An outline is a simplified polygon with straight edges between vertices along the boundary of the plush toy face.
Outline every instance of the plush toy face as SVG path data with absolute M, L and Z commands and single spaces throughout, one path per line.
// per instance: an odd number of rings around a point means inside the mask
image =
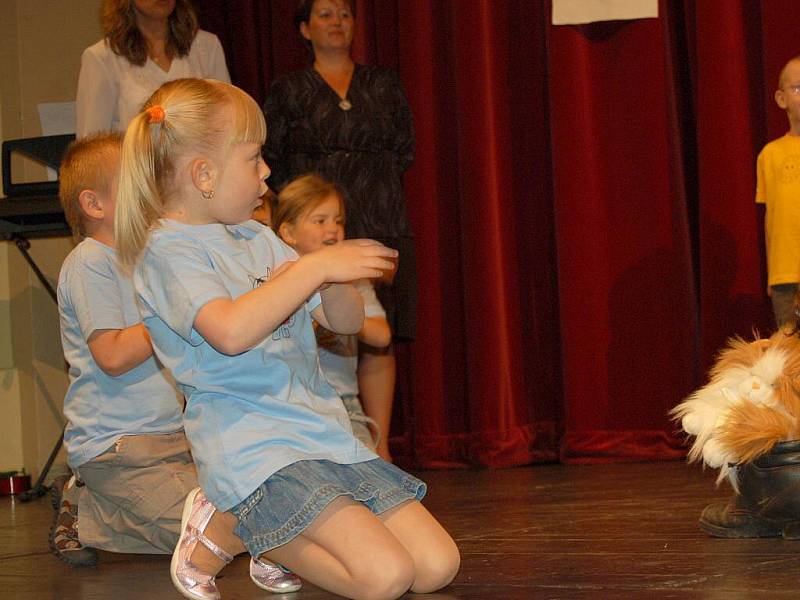
M 742 380 L 738 387 L 738 395 L 740 399 L 749 401 L 758 404 L 763 404 L 769 406 L 773 406 L 777 403 L 774 394 L 773 382 L 764 381 L 759 375 L 753 374 Z

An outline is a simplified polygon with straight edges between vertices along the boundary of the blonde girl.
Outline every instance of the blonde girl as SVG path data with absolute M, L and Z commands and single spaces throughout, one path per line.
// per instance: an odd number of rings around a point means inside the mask
M 265 191 L 269 171 L 259 154 L 266 134 L 263 116 L 255 102 L 238 88 L 220 82 L 188 79 L 166 83 L 146 103 L 125 134 L 116 225 L 119 254 L 127 264 L 135 264 L 134 283 L 155 350 L 188 398 L 184 419 L 202 487 L 189 495 L 185 504 L 181 538 L 173 556 L 171 573 L 178 590 L 189 598 L 218 598 L 214 577 L 229 556 L 246 547 L 251 556 L 277 562 L 324 589 L 351 598 L 395 598 L 408 591 L 431 592 L 451 582 L 460 558 L 453 540 L 419 502 L 426 490 L 423 482 L 385 462 L 353 438 L 346 410 L 319 369 L 311 317 L 331 331 L 354 334 L 363 326 L 363 304 L 356 289 L 340 282 L 376 277 L 392 265 L 396 252 L 372 240 L 350 240 L 299 256 L 264 226 L 248 219 Z
M 321 367 L 327 379 L 341 397 L 349 414 L 354 435 L 388 461 L 388 423 L 379 424 L 368 410 L 366 415 L 363 408 L 369 405 L 360 397 L 359 346 L 363 344 L 376 349 L 386 348 L 391 342 L 391 330 L 384 310 L 377 298 L 372 284 L 369 280 L 363 279 L 352 283 L 361 294 L 365 309 L 364 323 L 357 335 L 334 334 L 320 326 L 315 327 Z M 282 190 L 276 201 L 272 226 L 281 239 L 302 255 L 342 241 L 344 237 L 345 208 L 342 193 L 336 185 L 315 174 L 308 174 L 295 179 Z M 385 377 L 392 374 L 378 372 L 370 375 L 374 377 Z

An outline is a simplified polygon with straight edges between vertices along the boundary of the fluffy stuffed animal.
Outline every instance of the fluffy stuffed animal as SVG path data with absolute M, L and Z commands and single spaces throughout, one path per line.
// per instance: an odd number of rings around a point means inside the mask
M 800 438 L 800 337 L 779 331 L 768 339 L 756 339 L 750 343 L 738 337 L 730 340 L 710 372 L 710 383 L 696 391 L 670 412 L 674 418 L 680 421 L 684 432 L 695 437 L 688 456 L 690 461 L 702 460 L 708 466 L 720 469 L 718 483 L 727 476 L 736 489 L 735 471 L 730 470 L 731 465 L 747 463 L 770 451 L 776 443 Z

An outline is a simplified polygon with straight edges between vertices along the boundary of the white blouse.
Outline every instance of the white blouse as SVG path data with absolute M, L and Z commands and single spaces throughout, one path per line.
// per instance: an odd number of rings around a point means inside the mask
M 89 47 L 83 52 L 76 99 L 76 133 L 78 138 L 100 131 L 123 131 L 152 93 L 165 82 L 180 78 L 193 77 L 215 79 L 230 83 L 230 78 L 221 44 L 216 35 L 199 29 L 187 56 L 173 59 L 169 71 L 165 72 L 149 58 L 143 66 L 132 65 L 125 57 L 114 54 L 104 39 Z

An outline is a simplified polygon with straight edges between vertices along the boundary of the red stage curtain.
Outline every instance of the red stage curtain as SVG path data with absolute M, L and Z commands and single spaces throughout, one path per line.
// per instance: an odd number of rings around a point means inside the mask
M 800 51 L 794 41 L 800 25 L 800 13 L 790 0 L 723 0 L 660 2 L 660 18 L 574 27 L 549 25 L 549 0 L 359 0 L 355 58 L 398 69 L 415 115 L 418 156 L 405 181 L 419 259 L 419 335 L 416 342 L 399 350 L 401 374 L 392 441 L 400 463 L 426 467 L 470 465 L 507 466 L 560 459 L 569 462 L 677 458 L 684 449 L 666 412 L 702 382 L 713 356 L 728 336 L 770 329 L 769 303 L 764 293 L 763 218 L 753 203 L 755 156 L 765 142 L 786 130 L 785 118 L 771 100 L 778 72 L 787 59 Z M 272 77 L 307 64 L 307 54 L 291 24 L 294 0 L 198 0 L 202 24 L 222 38 L 233 80 L 262 102 Z

